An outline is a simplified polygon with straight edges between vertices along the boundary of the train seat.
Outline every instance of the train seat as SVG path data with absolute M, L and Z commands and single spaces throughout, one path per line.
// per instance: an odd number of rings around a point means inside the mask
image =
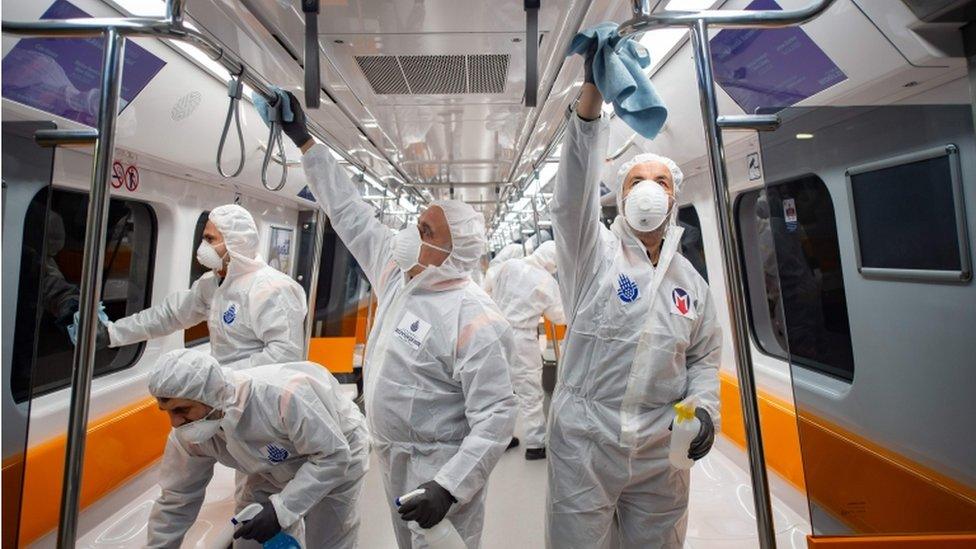
M 77 547 L 87 549 L 133 549 L 144 547 L 146 540 L 147 522 L 153 503 L 160 491 L 157 484 L 150 489 L 144 492 L 78 540 Z M 187 533 L 182 548 L 216 548 L 216 539 L 220 530 L 234 514 L 234 470 L 218 464 L 215 466 L 213 478 L 208 487 L 205 501 L 195 523 Z

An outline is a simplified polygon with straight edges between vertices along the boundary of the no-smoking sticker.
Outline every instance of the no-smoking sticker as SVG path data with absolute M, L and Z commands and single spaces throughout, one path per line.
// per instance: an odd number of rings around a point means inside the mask
M 124 187 L 127 191 L 132 192 L 136 191 L 139 185 L 139 173 L 138 168 L 134 165 L 125 166 L 119 161 L 114 161 L 112 167 L 111 184 L 113 188 L 120 189 Z
M 111 182 L 113 188 L 119 189 L 123 186 L 124 170 L 122 163 L 118 161 L 113 162 Z
M 131 165 L 126 168 L 125 172 L 125 176 L 124 183 L 127 190 L 131 192 L 135 191 L 138 187 L 139 183 L 139 173 L 137 167 L 133 165 Z

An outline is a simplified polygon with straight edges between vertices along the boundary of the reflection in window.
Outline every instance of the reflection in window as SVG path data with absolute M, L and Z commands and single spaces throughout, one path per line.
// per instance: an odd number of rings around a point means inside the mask
M 329 224 L 325 232 L 319 275 L 314 318 L 313 337 L 355 337 L 357 328 L 357 321 L 368 303 L 370 289 L 368 280 L 355 259 L 338 237 Z
M 953 181 L 951 163 L 954 157 L 944 152 L 938 156 L 856 172 L 850 175 L 850 191 L 855 215 L 861 265 L 868 268 L 949 271 L 968 270 L 969 265 L 963 265 L 961 254 L 956 202 L 961 199 L 955 196 L 957 182 Z
M 209 216 L 210 211 L 205 211 L 199 215 L 195 228 L 191 254 L 189 285 L 191 286 L 198 279 L 209 270 L 199 263 L 196 258 L 196 250 L 202 241 L 204 232 Z M 189 347 L 202 344 L 209 341 L 209 333 L 207 322 L 204 321 L 184 331 L 184 343 L 186 347 Z
M 854 367 L 845 293 L 833 206 L 826 187 L 818 177 L 810 175 L 743 194 L 735 205 L 748 288 L 751 325 L 759 347 L 768 354 L 790 359 L 797 364 L 850 381 L 853 377 Z
M 677 224 L 684 229 L 681 240 L 681 254 L 688 259 L 706 282 L 708 281 L 707 267 L 705 260 L 703 239 L 700 221 L 697 211 L 693 205 L 689 205 L 684 207 L 679 208 L 678 213 Z
M 33 373 L 33 396 L 54 391 L 69 385 L 74 347 L 65 330 L 73 321 L 73 315 L 78 306 L 78 287 L 81 277 L 88 198 L 85 193 L 54 189 L 50 199 L 50 212 L 46 220 L 42 200 L 33 200 L 25 217 L 25 235 L 33 227 L 45 227 L 43 251 L 38 251 L 26 238 L 21 253 L 22 269 L 39 262 L 42 266 L 40 293 L 41 310 L 36 341 L 36 367 Z M 155 217 L 150 207 L 138 202 L 112 198 L 109 207 L 101 293 L 106 313 L 112 321 L 143 309 L 149 300 L 155 241 Z M 142 351 L 143 343 L 118 348 L 101 350 L 96 353 L 95 377 L 126 368 L 135 363 Z M 31 364 L 21 362 L 13 365 L 11 385 L 18 401 L 28 397 Z

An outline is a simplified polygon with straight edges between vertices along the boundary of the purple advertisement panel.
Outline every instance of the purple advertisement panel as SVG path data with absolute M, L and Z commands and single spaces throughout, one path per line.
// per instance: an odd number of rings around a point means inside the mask
M 2 60 L 2 97 L 91 126 L 96 125 L 103 49 L 103 40 L 99 38 L 26 38 L 20 40 Z M 126 40 L 121 90 L 120 111 L 135 98 L 166 63 L 130 40 Z M 92 17 L 66 0 L 56 0 L 40 19 L 88 18 Z
M 722 30 L 710 41 L 716 81 L 746 113 L 753 114 L 758 109 L 781 109 L 796 103 L 848 78 L 800 27 L 777 29 L 748 29 Z M 748 10 L 782 10 L 774 0 L 755 0 L 747 6 Z

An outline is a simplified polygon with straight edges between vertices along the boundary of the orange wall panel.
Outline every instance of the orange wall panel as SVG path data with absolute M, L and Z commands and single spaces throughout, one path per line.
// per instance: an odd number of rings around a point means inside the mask
M 905 536 L 808 536 L 807 540 L 809 549 L 907 549 L 971 549 L 976 547 L 976 535 L 957 535 Z
M 311 338 L 309 348 L 308 360 L 323 365 L 332 373 L 353 373 L 353 363 L 356 341 L 356 337 L 320 337 L 318 338 Z
M 166 414 L 158 409 L 155 399 L 147 399 L 89 424 L 83 468 L 83 479 L 80 499 L 83 508 L 94 502 L 160 458 L 170 429 L 170 423 Z M 24 494 L 22 503 L 20 545 L 25 546 L 57 526 L 67 438 L 62 435 L 32 447 L 28 450 L 24 481 Z

